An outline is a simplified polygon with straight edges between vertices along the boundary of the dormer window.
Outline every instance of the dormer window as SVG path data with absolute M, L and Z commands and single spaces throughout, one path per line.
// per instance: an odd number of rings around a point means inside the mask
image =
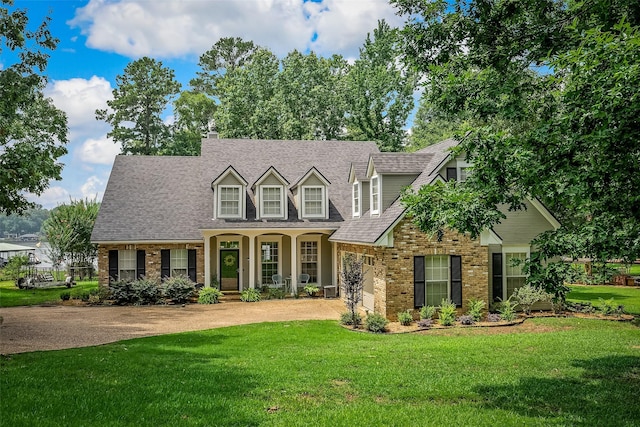
M 245 219 L 246 215 L 246 182 L 243 177 L 238 174 L 233 167 L 230 166 L 212 182 L 211 187 L 214 194 L 214 218 L 227 219 Z
M 302 186 L 303 191 L 302 212 L 303 217 L 308 218 L 325 218 L 325 206 L 324 202 L 325 198 L 325 188 L 322 186 Z
M 241 218 L 241 199 L 240 199 L 242 187 L 237 185 L 229 186 L 219 185 L 219 196 L 218 217 L 223 218 Z
M 379 215 L 380 211 L 380 179 L 377 175 L 371 178 L 370 192 L 371 190 L 370 196 L 371 195 L 370 199 L 371 205 L 370 207 L 372 215 Z
M 361 198 L 360 193 L 360 183 L 356 181 L 353 185 L 352 194 L 352 212 L 354 217 L 359 217 L 360 215 L 361 208 L 360 207 Z
M 283 217 L 284 215 L 283 209 L 285 204 L 284 201 L 284 195 L 283 186 L 268 186 L 264 185 L 260 187 L 260 216 L 265 218 L 272 217 Z

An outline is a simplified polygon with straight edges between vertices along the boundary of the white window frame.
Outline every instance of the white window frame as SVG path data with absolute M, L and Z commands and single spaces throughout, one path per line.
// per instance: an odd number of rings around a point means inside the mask
M 472 166 L 471 164 L 465 161 L 457 161 L 456 165 L 457 171 L 457 181 L 460 182 L 464 182 L 469 175 L 470 172 L 466 171 L 468 169 Z M 463 180 L 463 176 L 462 171 L 465 170 L 465 174 L 465 178 Z
M 326 204 L 326 190 L 325 186 L 319 185 L 311 185 L 307 186 L 302 186 L 301 190 L 302 214 L 302 218 L 326 218 L 326 211 L 327 213 Z M 321 191 L 320 201 L 321 205 L 321 211 L 318 215 L 317 213 L 311 214 L 307 212 L 306 189 L 320 189 Z
M 181 275 L 188 276 L 189 269 L 188 268 L 188 249 L 170 249 L 170 277 L 176 277 Z M 173 270 L 177 269 L 184 270 L 184 272 L 177 273 Z
M 507 298 L 507 279 L 510 277 L 528 277 L 525 275 L 513 275 L 507 276 L 508 262 L 509 264 L 508 255 L 511 254 L 525 254 L 525 259 L 530 259 L 530 246 L 503 246 L 502 254 L 503 258 L 502 266 L 503 282 L 503 286 L 502 297 L 503 299 Z
M 243 198 L 244 194 L 242 185 L 217 185 L 217 195 L 216 197 L 217 201 L 216 208 L 217 206 L 217 218 L 243 218 L 244 206 Z M 238 214 L 222 214 L 222 189 L 238 189 Z
M 322 267 L 321 252 L 322 254 L 321 237 L 309 237 L 299 238 L 298 241 L 297 255 L 298 260 L 297 264 L 298 270 L 298 274 L 303 274 L 302 267 L 303 262 L 302 251 L 302 246 L 303 242 L 316 242 L 317 246 L 316 269 L 317 267 L 317 281 L 312 283 L 320 285 L 322 282 L 321 273 L 322 275 Z
M 371 176 L 370 185 L 370 207 L 371 215 L 379 215 L 381 210 L 380 206 L 381 204 L 381 178 L 379 175 Z M 377 206 L 374 204 L 377 200 Z
M 361 217 L 361 202 L 362 198 L 360 182 L 357 181 L 353 183 L 352 190 L 352 213 L 353 217 Z
M 429 283 L 438 283 L 443 281 L 443 279 L 428 279 L 427 268 L 427 261 L 429 258 L 440 257 L 446 257 L 446 276 L 447 298 L 450 302 L 451 298 L 451 272 L 450 274 L 451 266 L 451 258 L 449 255 L 441 254 L 434 254 L 430 255 L 424 255 L 425 261 L 425 304 L 430 305 L 427 301 L 427 290 Z M 434 305 L 439 305 L 441 301 L 436 301 Z
M 258 246 L 257 267 L 256 271 L 260 281 L 262 281 L 262 263 L 263 265 L 262 256 L 262 245 L 266 243 L 277 243 L 278 247 L 277 274 L 282 275 L 282 264 L 284 255 L 282 241 L 282 236 L 274 235 L 267 235 L 263 236 L 259 236 L 257 242 Z M 271 278 L 269 278 L 269 283 L 260 283 L 263 285 L 272 285 Z
M 284 218 L 285 194 L 284 187 L 279 185 L 260 185 L 260 218 Z M 280 192 L 279 202 L 280 204 L 279 209 L 279 213 L 275 214 L 265 214 L 265 204 L 264 189 L 278 189 Z
M 137 251 L 130 249 L 118 250 L 118 280 L 136 280 L 137 268 Z M 133 275 L 132 278 L 124 278 L 122 272 L 128 272 L 133 271 Z M 129 268 L 132 263 L 133 268 Z M 128 263 L 128 265 L 124 265 Z

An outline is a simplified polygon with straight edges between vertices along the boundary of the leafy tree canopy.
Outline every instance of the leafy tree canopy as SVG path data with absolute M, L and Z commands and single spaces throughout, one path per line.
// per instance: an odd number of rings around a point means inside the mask
M 489 227 L 505 217 L 496 208 L 503 203 L 511 209 L 521 209 L 527 197 L 542 200 L 561 220 L 561 229 L 538 236 L 535 242 L 543 260 L 560 255 L 588 257 L 600 260 L 610 258 L 634 259 L 640 257 L 640 101 L 637 89 L 640 85 L 640 3 L 629 0 L 556 1 L 552 0 L 424 2 L 415 0 L 396 0 L 398 11 L 411 14 L 403 31 L 409 60 L 425 77 L 425 96 L 438 112 L 469 119 L 472 132 L 459 143 L 458 152 L 464 153 L 474 165 L 471 176 L 464 185 L 449 182 L 441 193 L 426 190 L 405 197 L 404 201 L 422 229 L 433 232 L 445 226 L 476 235 L 481 227 Z M 477 213 L 466 217 L 457 216 L 454 211 L 469 208 Z
M 35 31 L 30 29 L 26 10 L 18 9 L 12 10 L 13 0 L 1 0 L 1 4 L 9 7 L 0 7 L 0 53 L 7 50 L 15 54 L 3 56 L 3 65 L 0 69 L 0 189 L 0 214 L 23 213 L 29 208 L 36 206 L 27 200 L 24 193 L 28 192 L 39 195 L 47 188 L 51 179 L 61 179 L 60 175 L 63 165 L 57 161 L 63 155 L 67 153 L 67 126 L 66 115 L 54 106 L 51 99 L 44 97 L 43 92 L 47 79 L 43 73 L 47 65 L 49 56 L 47 51 L 56 49 L 58 40 L 52 36 L 48 27 L 50 19 L 46 18 Z M 15 63 L 7 62 L 16 57 Z

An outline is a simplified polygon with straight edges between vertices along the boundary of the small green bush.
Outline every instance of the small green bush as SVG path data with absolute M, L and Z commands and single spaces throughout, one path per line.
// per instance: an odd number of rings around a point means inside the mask
M 437 310 L 435 306 L 425 305 L 427 306 L 423 306 L 420 310 L 420 318 L 423 319 L 432 319 Z
M 165 279 L 162 288 L 162 292 L 165 298 L 171 299 L 175 303 L 185 303 L 195 292 L 195 285 L 188 277 L 182 276 L 178 276 L 176 277 L 172 277 Z
M 90 291 L 86 290 L 83 290 L 80 294 L 79 296 L 82 301 L 84 302 L 88 302 L 90 298 L 91 294 Z
M 100 296 L 96 294 L 90 294 L 88 299 L 88 303 L 94 305 L 100 304 L 102 301 L 100 298 Z
M 512 297 L 516 305 L 522 308 L 523 312 L 527 315 L 530 315 L 532 306 L 538 302 L 548 302 L 552 300 L 553 295 L 540 288 L 527 284 L 514 290 Z
M 439 321 L 441 325 L 446 326 L 450 326 L 454 324 L 456 317 L 456 307 L 454 303 L 448 300 L 443 299 L 440 306 L 439 315 Z
M 121 280 L 119 281 L 114 281 L 109 284 L 110 297 L 113 299 L 114 304 L 121 305 L 126 305 L 134 302 L 135 300 L 131 282 Z
M 253 288 L 249 288 L 244 290 L 243 290 L 241 294 L 241 301 L 246 302 L 255 302 L 260 301 L 261 297 L 260 292 L 257 290 Z
M 499 313 L 488 313 L 487 316 L 487 321 L 490 322 L 498 322 L 502 319 L 501 318 Z
M 319 287 L 316 285 L 312 285 L 311 284 L 304 286 L 304 290 L 307 294 L 307 295 L 311 297 L 315 295 L 319 290 Z
M 377 313 L 371 313 L 366 316 L 365 322 L 365 326 L 367 330 L 375 333 L 379 333 L 384 332 L 388 324 L 388 320 L 383 316 Z
M 134 304 L 142 305 L 153 304 L 157 303 L 161 298 L 162 292 L 158 281 L 144 278 L 144 279 L 137 280 L 131 283 L 131 290 L 132 294 L 131 299 Z
M 406 326 L 410 325 L 413 321 L 411 310 L 406 310 L 408 311 L 404 311 L 397 313 L 398 320 L 401 325 Z
M 348 325 L 357 327 L 361 325 L 362 323 L 362 316 L 358 313 L 356 312 L 353 316 L 351 312 L 343 312 L 340 316 L 340 323 L 343 325 Z
M 270 299 L 284 299 L 285 297 L 285 293 L 284 289 L 280 288 L 271 287 L 267 287 L 267 298 Z
M 198 304 L 215 304 L 219 303 L 219 299 L 223 294 L 220 290 L 214 287 L 207 287 L 200 290 L 198 297 Z
M 618 304 L 613 298 L 606 300 L 602 298 L 599 298 L 599 302 L 598 309 L 605 315 L 615 315 L 620 316 L 623 312 L 623 306 Z
M 474 322 L 478 322 L 482 319 L 483 311 L 486 305 L 485 300 L 475 299 L 468 299 L 468 307 L 467 314 L 471 317 Z
M 472 325 L 476 323 L 476 322 L 472 316 L 470 315 L 463 315 L 457 318 L 458 322 L 463 325 Z
M 433 320 L 430 318 L 426 318 L 419 320 L 417 324 L 419 328 L 424 329 L 429 329 L 431 328 L 433 324 Z
M 500 319 L 510 322 L 516 319 L 515 304 L 510 298 L 506 300 L 501 302 L 497 310 L 500 315 Z
M 70 291 L 62 291 L 60 295 L 60 299 L 63 301 L 67 301 L 71 299 L 71 295 Z

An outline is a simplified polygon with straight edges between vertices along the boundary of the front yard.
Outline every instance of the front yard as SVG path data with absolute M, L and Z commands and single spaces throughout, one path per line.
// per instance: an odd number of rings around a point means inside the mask
M 4 356 L 0 361 L 0 379 L 2 424 L 15 426 L 94 425 L 206 425 L 245 426 L 454 425 L 469 426 L 598 425 L 633 426 L 640 420 L 640 332 L 629 323 L 581 319 L 546 318 L 527 320 L 523 325 L 506 328 L 432 330 L 421 334 L 381 335 L 351 332 L 330 321 L 266 323 L 124 341 L 97 347 Z
M 570 285 L 571 291 L 567 294 L 567 300 L 575 302 L 590 302 L 596 306 L 600 303 L 600 299 L 607 300 L 613 298 L 615 302 L 624 307 L 624 312 L 640 316 L 640 287 L 627 287 L 604 285 L 605 286 L 589 285 Z
M 0 281 L 0 307 L 7 307 L 37 305 L 47 303 L 59 303 L 61 294 L 65 292 L 69 292 L 71 298 L 81 298 L 93 289 L 97 289 L 98 285 L 97 280 L 76 281 L 76 285 L 69 289 L 64 286 L 59 286 L 48 288 L 22 289 L 16 288 L 14 281 Z

